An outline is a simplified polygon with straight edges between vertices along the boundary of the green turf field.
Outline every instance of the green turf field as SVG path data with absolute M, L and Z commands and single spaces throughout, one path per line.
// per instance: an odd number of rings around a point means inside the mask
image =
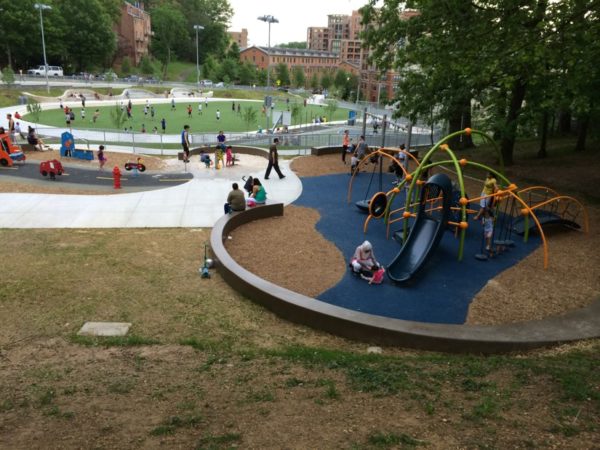
M 141 132 L 144 124 L 147 133 L 152 133 L 155 126 L 161 133 L 161 126 L 160 122 L 163 117 L 167 120 L 166 134 L 174 134 L 180 132 L 185 124 L 190 125 L 192 133 L 213 132 L 220 130 L 228 132 L 253 131 L 266 126 L 266 118 L 261 111 L 262 103 L 246 101 L 236 102 L 236 112 L 232 111 L 232 101 L 210 101 L 207 108 L 202 102 L 202 116 L 198 111 L 198 99 L 192 102 L 176 104 L 176 108 L 173 112 L 170 104 L 154 104 L 155 116 L 153 120 L 150 115 L 144 116 L 144 105 L 133 105 L 131 120 L 126 121 L 127 128 L 132 127 L 133 131 Z M 111 110 L 115 106 L 108 106 L 96 108 L 88 105 L 85 110 L 86 114 L 85 119 L 81 119 L 81 107 L 74 107 L 75 119 L 72 123 L 72 128 L 87 129 L 112 130 L 115 128 L 111 118 Z M 58 127 L 66 127 L 64 112 L 58 108 L 41 112 L 39 123 Z M 325 107 L 310 105 L 305 107 L 300 103 L 302 113 L 297 124 L 312 122 L 314 117 L 327 115 Z M 237 103 L 241 103 L 241 109 L 250 107 L 257 111 L 257 121 L 248 128 L 243 120 L 242 115 L 237 113 Z M 338 108 L 334 115 L 333 120 L 343 120 L 348 118 L 348 110 Z M 275 110 L 285 110 L 287 106 L 284 102 L 280 102 L 275 105 Z M 97 108 L 101 114 L 94 125 L 92 119 L 93 113 Z M 187 107 L 189 103 L 192 107 L 192 117 L 188 118 Z M 216 117 L 216 110 L 221 112 L 220 121 Z M 27 114 L 23 119 L 28 120 Z

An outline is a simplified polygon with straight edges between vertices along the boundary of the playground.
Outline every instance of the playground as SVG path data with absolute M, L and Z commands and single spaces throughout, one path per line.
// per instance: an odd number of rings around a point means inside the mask
M 560 204 L 564 211 L 573 206 L 580 230 L 573 232 L 570 217 L 542 233 L 531 232 L 527 239 L 516 231 L 522 226 L 521 212 L 500 211 L 498 222 L 507 221 L 509 215 L 513 216 L 512 232 L 494 236 L 495 241 L 515 240 L 483 261 L 475 257 L 487 252 L 482 247 L 483 231 L 480 222 L 466 216 L 469 226 L 462 229 L 457 222 L 454 230 L 445 231 L 437 248 L 423 270 L 407 285 L 400 287 L 388 279 L 380 286 L 372 286 L 350 274 L 346 264 L 355 249 L 365 238 L 371 242 L 379 262 L 388 267 L 396 257 L 401 246 L 387 235 L 390 231 L 381 220 L 368 220 L 368 232 L 363 234 L 366 216 L 346 200 L 349 178 L 347 170 L 336 155 L 317 163 L 304 158 L 297 159 L 292 166 L 302 176 L 303 194 L 294 204 L 316 210 L 319 217 L 314 219 L 316 231 L 310 239 L 302 229 L 302 213 L 297 211 L 281 218 L 250 223 L 236 230 L 227 247 L 237 261 L 246 261 L 254 250 L 244 244 L 249 237 L 259 233 L 277 237 L 277 243 L 266 242 L 265 256 L 258 268 L 251 268 L 258 275 L 277 284 L 334 305 L 381 316 L 435 323 L 497 324 L 532 320 L 560 314 L 587 304 L 597 297 L 598 271 L 586 262 L 598 259 L 590 242 L 598 234 L 582 232 L 586 222 L 585 211 L 577 201 L 558 194 L 553 190 L 542 190 L 536 205 Z M 383 189 L 373 182 L 373 168 L 364 169 L 354 180 L 352 201 L 363 200 L 379 190 L 404 198 L 406 191 L 392 192 L 392 174 L 382 173 Z M 464 192 L 475 204 L 480 195 L 482 182 L 469 176 L 462 179 Z M 296 261 L 286 270 L 281 270 L 281 262 L 286 256 L 292 242 L 297 242 Z M 543 221 L 552 217 L 538 209 L 537 216 Z M 523 185 L 523 197 L 527 202 L 530 191 Z M 560 279 L 564 288 L 556 290 L 555 279 Z M 506 208 L 508 197 L 498 203 L 500 208 Z M 565 267 L 580 268 L 567 275 Z M 485 167 L 477 167 L 480 176 L 485 175 Z M 335 245 L 323 246 L 323 237 Z M 298 242 L 296 235 L 303 236 L 302 242 Z M 528 229 L 534 229 L 533 220 Z M 513 184 L 506 180 L 505 187 Z

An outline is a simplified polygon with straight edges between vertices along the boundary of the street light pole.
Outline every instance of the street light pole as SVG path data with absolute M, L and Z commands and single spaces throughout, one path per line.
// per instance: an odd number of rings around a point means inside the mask
M 197 88 L 200 89 L 200 77 L 199 58 L 199 51 L 198 36 L 199 30 L 203 30 L 204 28 L 203 26 L 199 25 L 194 25 L 193 29 L 194 28 L 196 32 L 196 59 L 197 79 Z
M 34 7 L 39 10 L 42 41 L 42 42 L 45 73 L 47 92 L 50 92 L 49 86 L 48 71 L 48 67 L 46 54 L 45 43 L 44 32 L 43 21 L 42 10 L 52 10 L 51 6 L 40 3 L 34 3 Z
M 270 49 L 270 36 L 271 24 L 274 23 L 279 23 L 279 20 L 274 17 L 275 16 L 269 15 L 266 15 L 258 17 L 258 20 L 268 23 L 268 49 Z M 270 55 L 268 55 L 267 62 L 268 60 L 267 69 L 267 89 L 270 89 L 270 72 L 269 68 L 270 64 Z

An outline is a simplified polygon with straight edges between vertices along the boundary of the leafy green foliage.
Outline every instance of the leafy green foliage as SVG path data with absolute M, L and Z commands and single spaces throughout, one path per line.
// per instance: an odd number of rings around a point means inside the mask
M 34 122 L 37 123 L 39 122 L 42 111 L 41 104 L 36 101 L 30 98 L 28 98 L 28 102 L 26 107 L 27 111 L 27 113 L 31 115 Z
M 176 55 L 181 46 L 181 41 L 185 42 L 189 40 L 189 36 L 186 32 L 186 19 L 181 9 L 171 4 L 162 4 L 151 9 L 152 20 L 152 26 L 154 33 L 151 45 L 153 55 L 161 62 L 163 77 L 166 72 L 169 64 Z
M 279 85 L 284 86 L 286 86 L 290 84 L 290 80 L 289 71 L 286 63 L 280 63 L 276 66 L 275 71 L 276 80 L 279 82 Z
M 6 84 L 10 86 L 10 85 L 14 84 L 15 80 L 15 76 L 14 72 L 10 66 L 8 66 L 3 69 L 2 70 L 2 81 Z
M 132 70 L 132 66 L 131 59 L 127 56 L 125 56 L 122 61 L 121 64 L 121 76 L 126 76 L 130 75 Z
M 418 9 L 420 14 L 407 18 L 397 12 L 405 5 L 399 0 L 388 0 L 379 10 L 373 0 L 362 11 L 364 23 L 374 23 L 364 32 L 372 54 L 372 60 L 381 70 L 394 69 L 399 73 L 399 83 L 395 98 L 397 114 L 429 122 L 447 119 L 451 132 L 471 125 L 472 101 L 484 106 L 483 112 L 496 137 L 500 139 L 505 163 L 512 163 L 515 137 L 520 134 L 534 134 L 531 123 L 539 122 L 550 113 L 566 108 L 576 110 L 586 117 L 598 106 L 597 65 L 592 63 L 600 58 L 598 2 L 593 0 L 574 0 L 555 2 L 545 0 L 531 1 L 521 5 L 509 0 L 487 0 L 475 3 L 452 0 L 440 4 L 424 0 L 406 2 L 407 7 Z M 574 68 L 584 61 L 590 61 L 581 72 Z M 578 76 L 585 72 L 585 81 Z
M 293 85 L 296 87 L 302 87 L 306 84 L 306 79 L 303 67 L 299 66 L 294 66 L 292 69 L 292 77 Z
M 257 123 L 257 110 L 253 108 L 249 107 L 246 107 L 242 108 L 242 119 L 247 129 L 251 129 L 251 127 Z
M 111 121 L 116 130 L 122 130 L 127 118 L 126 112 L 118 104 L 114 104 L 116 105 L 110 110 Z

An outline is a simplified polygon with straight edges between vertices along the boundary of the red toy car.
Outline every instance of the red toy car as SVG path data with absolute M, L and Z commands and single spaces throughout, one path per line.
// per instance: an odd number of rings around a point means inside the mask
M 145 165 L 142 163 L 140 158 L 138 158 L 138 162 L 137 163 L 131 162 L 126 162 L 124 168 L 128 171 L 135 169 L 136 169 L 140 172 L 144 172 L 146 169 Z
M 49 176 L 51 180 L 55 180 L 57 175 L 62 175 L 64 171 L 61 162 L 55 159 L 53 160 L 45 161 L 40 164 L 40 172 L 43 177 Z

